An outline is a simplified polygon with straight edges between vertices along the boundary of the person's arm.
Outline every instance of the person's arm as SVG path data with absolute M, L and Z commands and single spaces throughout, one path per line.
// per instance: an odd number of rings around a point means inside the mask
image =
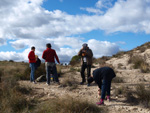
M 60 64 L 59 58 L 58 57 L 55 51 L 54 50 L 54 55 L 58 63 Z
M 82 56 L 82 49 L 78 52 L 78 56 Z
M 45 54 L 45 50 L 42 55 L 42 58 L 45 59 L 46 59 Z
M 93 53 L 91 49 L 88 49 L 86 52 L 86 56 L 91 58 L 92 56 L 93 58 Z
M 98 80 L 98 84 L 97 82 L 99 88 L 101 89 L 102 81 L 101 79 L 99 82 Z

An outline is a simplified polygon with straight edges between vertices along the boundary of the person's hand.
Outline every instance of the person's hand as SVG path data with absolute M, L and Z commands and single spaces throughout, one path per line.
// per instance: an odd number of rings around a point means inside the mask
M 82 56 L 85 56 L 85 53 L 82 53 Z
M 101 89 L 98 89 L 98 95 L 101 95 Z

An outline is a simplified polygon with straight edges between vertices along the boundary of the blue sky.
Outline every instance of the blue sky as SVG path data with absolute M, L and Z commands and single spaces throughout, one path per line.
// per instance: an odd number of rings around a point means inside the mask
M 69 62 L 72 56 L 76 55 L 81 47 L 83 43 L 88 43 L 89 47 L 93 50 L 94 57 L 98 58 L 104 55 L 107 56 L 113 55 L 119 51 L 127 51 L 141 45 L 150 40 L 150 0 L 20 0 L 12 1 L 8 0 L 0 1 L 0 60 L 28 61 L 27 56 L 30 50 L 31 45 L 37 47 L 35 52 L 41 59 L 42 52 L 44 51 L 46 43 L 51 43 L 54 50 L 55 49 L 62 63 L 63 62 Z

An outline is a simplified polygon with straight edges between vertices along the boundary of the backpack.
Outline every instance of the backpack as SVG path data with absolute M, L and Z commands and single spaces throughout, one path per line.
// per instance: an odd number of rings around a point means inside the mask
M 36 66 L 36 68 L 40 66 L 41 65 L 41 61 L 38 57 L 37 60 L 35 64 Z

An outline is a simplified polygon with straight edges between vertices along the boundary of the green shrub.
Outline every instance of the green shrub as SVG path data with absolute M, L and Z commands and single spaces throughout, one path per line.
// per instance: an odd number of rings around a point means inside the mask
M 69 64 L 71 65 L 75 65 L 80 63 L 80 61 L 81 57 L 77 55 L 76 55 L 74 56 L 73 56 Z

